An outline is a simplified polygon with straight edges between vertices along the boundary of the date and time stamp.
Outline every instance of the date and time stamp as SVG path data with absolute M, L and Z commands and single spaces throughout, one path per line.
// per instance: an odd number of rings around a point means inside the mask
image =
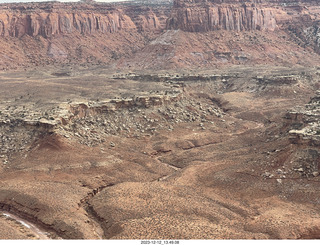
M 140 241 L 140 244 L 143 245 L 179 245 L 180 243 L 180 241 L 176 240 L 144 240 Z

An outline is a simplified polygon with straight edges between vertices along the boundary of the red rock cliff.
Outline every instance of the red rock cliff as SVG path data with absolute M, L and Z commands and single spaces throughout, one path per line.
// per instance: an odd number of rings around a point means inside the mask
M 26 34 L 30 36 L 37 36 L 50 37 L 55 35 L 75 33 L 74 32 L 83 34 L 104 33 L 113 33 L 122 30 L 128 31 L 132 29 L 136 29 L 142 31 L 147 28 L 154 30 L 164 27 L 165 20 L 159 20 L 157 16 L 153 13 L 151 9 L 142 9 L 140 14 L 134 20 L 126 13 L 131 11 L 121 7 L 114 7 L 109 5 L 66 4 L 60 3 L 43 3 L 39 4 L 26 4 L 22 5 L 14 4 L 0 5 L 0 36 L 20 37 Z
M 197 32 L 215 30 L 233 30 L 237 31 L 250 30 L 269 30 L 274 31 L 277 27 L 277 22 L 274 14 L 276 10 L 271 7 L 267 7 L 252 3 L 251 1 L 245 1 L 241 0 L 237 1 L 213 1 L 209 2 L 205 1 L 201 1 L 197 2 L 196 0 L 186 1 L 177 0 L 174 5 L 171 16 L 168 20 L 167 25 L 167 29 L 180 29 L 186 31 Z
M 175 0 L 171 15 L 167 22 L 167 29 L 178 29 L 193 32 L 200 32 L 214 30 L 233 30 L 237 31 L 252 30 L 266 30 L 273 31 L 278 28 L 278 24 L 281 24 L 293 18 L 300 17 L 306 14 L 313 17 L 311 18 L 318 18 L 319 14 L 319 2 L 315 0 Z
M 0 4 L 0 69 L 11 69 L 19 67 L 30 67 L 54 64 L 68 64 L 85 65 L 104 64 L 113 66 L 133 65 L 140 68 L 150 66 L 158 67 L 162 65 L 193 66 L 197 64 L 207 66 L 225 62 L 242 63 L 246 62 L 257 63 L 263 56 L 265 60 L 283 59 L 277 53 L 283 52 L 291 56 L 283 58 L 286 63 L 289 59 L 292 63 L 306 60 L 306 55 L 301 53 L 299 46 L 307 46 L 311 49 L 319 50 L 318 28 L 320 17 L 320 8 L 319 3 L 311 0 L 215 0 L 175 0 L 174 5 L 139 6 L 134 4 L 62 3 L 53 2 L 49 3 L 38 3 Z M 254 39 L 248 32 L 234 33 L 247 30 L 267 30 L 271 33 L 256 32 Z M 165 28 L 193 32 L 213 31 L 205 34 L 170 31 L 162 32 Z M 299 55 L 290 55 L 296 47 Z M 235 30 L 220 32 L 214 30 Z M 279 32 L 270 32 L 279 28 Z M 307 60 L 317 60 L 312 57 Z M 273 55 L 270 50 L 275 50 Z
M 41 3 L 28 3 L 0 4 L 0 69 L 10 69 L 20 67 L 29 67 L 59 63 L 64 63 L 81 65 L 94 64 L 107 64 L 122 57 L 126 57 L 142 48 L 148 40 L 152 39 L 166 27 L 166 21 L 170 11 L 170 6 L 161 6 L 156 8 L 144 6 L 139 6 L 127 4 L 75 3 L 43 2 Z

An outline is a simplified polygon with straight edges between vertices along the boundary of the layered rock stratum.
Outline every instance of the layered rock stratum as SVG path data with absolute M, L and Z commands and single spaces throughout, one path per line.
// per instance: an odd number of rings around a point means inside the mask
M 2 6 L 0 18 L 0 35 L 3 37 L 15 37 L 19 38 L 25 35 L 33 37 L 41 36 L 47 38 L 59 35 L 64 35 L 76 33 L 87 35 L 98 33 L 108 34 L 122 31 L 139 30 L 155 30 L 160 29 L 163 25 L 156 14 L 150 9 L 146 8 L 141 8 L 139 12 L 132 19 L 123 8 L 106 5 L 97 6 L 93 5 L 79 4 L 75 5 L 58 3 L 43 3 L 41 4 L 31 4 L 24 6 L 16 5 Z
M 117 6 L 102 4 L 67 3 L 69 4 L 52 2 L 50 3 L 4 4 L 0 5 L 0 33 L 2 49 L 1 50 L 1 67 L 11 67 L 50 64 L 56 62 L 64 62 L 83 63 L 87 62 L 96 63 L 107 63 L 111 60 L 115 60 L 122 56 L 127 56 L 136 50 L 144 46 L 147 38 L 151 38 L 166 26 L 166 6 L 158 8 L 155 14 L 150 7 L 136 6 Z M 142 35 L 141 32 L 150 34 Z
M 170 19 L 169 17 L 167 28 L 180 29 L 186 31 L 193 31 L 200 32 L 198 31 L 224 30 L 233 30 L 237 31 L 252 30 L 267 30 L 274 31 L 277 27 L 276 16 L 276 9 L 266 6 L 256 5 L 249 1 L 239 4 L 239 1 L 218 1 L 218 4 L 214 1 L 206 1 L 200 2 L 194 1 L 176 1 Z
M 101 64 L 116 67 L 124 67 L 137 69 L 157 67 L 166 68 L 198 66 L 206 67 L 219 66 L 225 64 L 259 64 L 263 63 L 258 56 L 273 56 L 269 59 L 265 57 L 264 61 L 278 64 L 303 62 L 309 64 L 316 63 L 317 56 L 312 58 L 314 52 L 319 52 L 319 38 L 318 34 L 320 13 L 318 2 L 312 1 L 291 1 L 287 0 L 277 1 L 238 1 L 234 0 L 226 1 L 191 1 L 175 0 L 172 5 L 167 4 L 161 5 L 157 4 L 145 6 L 137 4 L 60 3 L 56 2 L 47 3 L 5 4 L 0 5 L 0 40 L 2 48 L 0 52 L 0 68 L 7 69 L 22 67 L 41 66 L 51 64 Z M 172 31 L 187 33 L 201 33 L 194 39 L 192 35 L 178 34 Z M 179 47 L 188 45 L 193 38 L 191 47 L 186 49 Z M 211 37 L 208 41 L 206 37 L 206 33 Z M 185 61 L 179 63 L 179 58 Z M 178 35 L 179 41 L 174 40 Z

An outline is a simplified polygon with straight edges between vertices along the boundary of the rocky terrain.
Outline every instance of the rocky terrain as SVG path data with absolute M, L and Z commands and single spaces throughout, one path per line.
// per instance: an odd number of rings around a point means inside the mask
M 79 3 L 53 3 L 0 4 L 0 174 L 0 239 L 320 239 L 319 201 L 320 171 L 320 122 L 320 80 L 319 31 L 320 5 L 315 1 L 276 0 L 262 1 L 238 0 L 178 1 L 139 1 L 117 4 L 104 4 L 86 1 Z
M 263 67 L 256 69 L 236 67 L 226 70 L 211 70 L 188 74 L 166 71 L 154 73 L 128 72 L 114 73 L 104 70 L 79 69 L 62 76 L 67 70 L 39 70 L 2 73 L 1 143 L 1 180 L 0 201 L 1 209 L 19 217 L 17 221 L 1 219 L 7 228 L 0 232 L 1 238 L 39 238 L 40 234 L 16 223 L 22 218 L 35 225 L 46 233 L 48 238 L 121 239 L 230 239 L 278 239 L 319 238 L 318 208 L 319 168 L 319 154 L 316 143 L 317 135 L 304 128 L 317 123 L 317 96 L 314 92 L 320 78 L 318 69 L 312 68 L 289 68 Z M 298 139 L 300 131 L 307 132 L 308 141 Z M 295 112 L 309 102 L 312 98 L 305 112 Z M 16 235 L 8 236 L 7 229 L 16 229 Z M 23 81 L 29 85 L 19 89 Z M 313 115 L 311 121 L 307 118 L 308 113 Z M 301 106 L 294 109 L 293 105 Z M 27 74 L 27 79 L 21 74 Z
M 166 16 L 169 9 L 166 5 L 157 8 L 154 13 L 150 7 L 138 6 L 118 6 L 102 4 L 68 3 L 49 2 L 49 3 L 28 3 L 24 5 L 14 4 L 4 4 L 0 5 L 0 23 L 1 61 L 0 66 L 4 69 L 9 69 L 17 67 L 28 67 L 41 66 L 55 63 L 82 64 L 96 64 L 107 63 L 119 59 L 120 56 L 128 56 L 140 48 L 151 38 L 166 26 Z
M 314 54 L 319 51 L 319 27 L 320 9 L 316 1 L 235 1 L 188 1 L 176 0 L 172 5 L 166 2 L 162 4 L 132 2 L 131 4 L 69 3 L 50 2 L 46 3 L 0 4 L 0 69 L 24 68 L 38 66 L 69 64 L 86 66 L 103 65 L 113 69 L 168 69 L 198 67 L 220 67 L 232 64 L 250 65 L 263 64 L 276 64 L 281 65 L 296 64 L 311 65 L 319 63 L 319 56 Z

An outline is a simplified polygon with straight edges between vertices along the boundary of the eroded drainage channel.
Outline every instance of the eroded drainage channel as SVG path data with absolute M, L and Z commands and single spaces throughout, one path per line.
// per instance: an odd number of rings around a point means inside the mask
M 17 216 L 6 211 L 0 211 L 0 215 L 3 216 L 9 220 L 15 221 L 16 222 L 27 229 L 28 230 L 37 238 L 41 240 L 48 240 L 53 238 L 50 238 L 50 233 L 47 232 L 41 229 L 34 224 L 24 219 Z

